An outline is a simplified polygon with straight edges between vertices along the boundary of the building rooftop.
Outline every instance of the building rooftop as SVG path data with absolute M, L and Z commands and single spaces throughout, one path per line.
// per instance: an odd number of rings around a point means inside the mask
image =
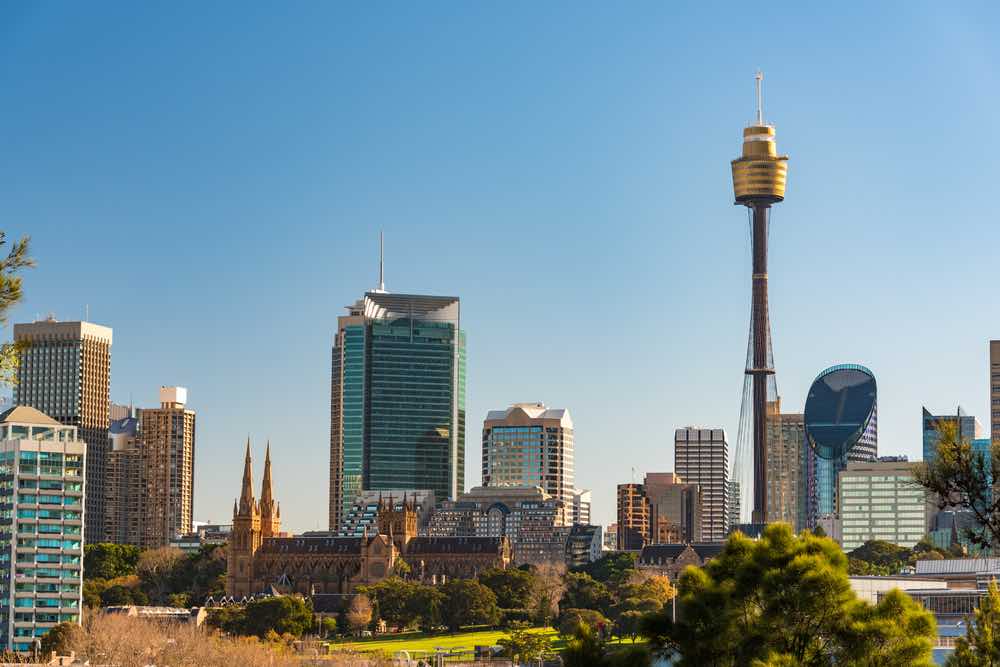
M 1000 558 L 964 558 L 960 559 L 930 560 L 916 560 L 916 575 L 980 574 L 1000 574 Z
M 487 413 L 486 422 L 502 422 L 522 413 L 528 418 L 535 420 L 548 420 L 559 421 L 561 426 L 565 428 L 573 428 L 573 423 L 568 409 L 562 408 L 548 408 L 542 403 L 516 403 L 504 410 L 492 410 Z
M 48 426 L 62 426 L 64 425 L 33 407 L 26 406 L 16 406 L 0 413 L 0 423 L 7 423 Z

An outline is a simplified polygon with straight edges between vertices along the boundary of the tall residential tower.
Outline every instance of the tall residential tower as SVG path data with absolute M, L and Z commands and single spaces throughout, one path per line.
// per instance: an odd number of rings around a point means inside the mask
M 777 399 L 768 310 L 768 244 L 770 207 L 784 199 L 788 157 L 777 155 L 774 126 L 765 123 L 762 108 L 762 75 L 759 71 L 756 76 L 757 107 L 755 120 L 743 130 L 742 156 L 731 162 L 735 204 L 748 208 L 752 248 L 752 301 L 750 331 L 746 364 L 741 426 L 748 416 L 752 416 L 752 489 L 753 497 L 751 523 L 759 526 L 767 521 L 767 401 Z
M 87 322 L 60 322 L 50 316 L 47 320 L 14 325 L 14 340 L 26 346 L 20 357 L 17 384 L 14 389 L 14 403 L 36 408 L 63 424 L 78 427 L 79 438 L 87 445 L 86 526 L 86 541 L 101 542 L 104 526 L 105 480 L 106 453 L 109 447 L 108 432 L 110 421 L 110 378 L 112 329 Z

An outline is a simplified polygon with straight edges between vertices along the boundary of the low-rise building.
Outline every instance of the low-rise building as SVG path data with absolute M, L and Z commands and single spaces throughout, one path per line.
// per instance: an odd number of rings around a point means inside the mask
M 846 468 L 838 473 L 836 532 L 845 551 L 850 551 L 870 540 L 883 540 L 905 547 L 912 547 L 926 535 L 926 493 L 916 484 L 911 464 L 903 462 L 877 461 L 873 462 L 848 462 Z
M 696 543 L 694 544 L 668 544 L 648 545 L 641 550 L 637 563 L 637 569 L 667 576 L 671 581 L 675 581 L 686 566 L 692 565 L 700 567 L 720 554 L 724 547 L 724 543 Z
M 568 568 L 584 566 L 599 559 L 603 552 L 602 528 L 598 525 L 588 525 L 576 524 L 570 530 L 566 542 L 566 564 Z

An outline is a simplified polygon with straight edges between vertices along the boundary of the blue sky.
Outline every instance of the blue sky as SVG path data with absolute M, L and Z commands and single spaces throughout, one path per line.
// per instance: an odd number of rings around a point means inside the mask
M 694 423 L 737 429 L 749 314 L 749 247 L 745 212 L 733 206 L 728 162 L 740 151 L 740 130 L 753 114 L 752 72 L 765 71 L 765 110 L 791 160 L 787 200 L 775 210 L 771 239 L 771 313 L 778 384 L 786 409 L 801 409 L 810 380 L 834 362 L 860 362 L 872 368 L 879 381 L 879 453 L 920 453 L 920 409 L 951 410 L 959 403 L 988 423 L 987 340 L 1000 335 L 996 298 L 996 156 L 1000 153 L 997 9 L 989 3 L 807 6 L 650 3 L 292 3 L 0 3 L 0 216 L 9 235 L 31 234 L 38 267 L 26 277 L 26 299 L 14 322 L 53 312 L 61 319 L 90 318 L 114 328 L 112 399 L 155 406 L 159 384 L 185 384 L 198 415 L 196 518 L 226 521 L 239 486 L 243 441 L 253 436 L 259 476 L 265 438 L 270 438 L 285 526 L 298 531 L 326 526 L 330 348 L 337 315 L 377 279 L 377 230 L 385 229 L 388 290 L 460 295 L 469 348 L 467 480 L 479 481 L 479 430 L 486 410 L 535 399 L 571 409 L 576 425 L 578 484 L 593 489 L 598 521 L 613 521 L 615 484 L 646 472 L 673 469 L 672 429 Z

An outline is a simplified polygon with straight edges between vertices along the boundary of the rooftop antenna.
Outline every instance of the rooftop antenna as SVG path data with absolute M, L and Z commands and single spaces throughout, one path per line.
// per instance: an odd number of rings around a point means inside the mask
M 383 233 L 380 229 L 379 236 L 379 276 L 377 292 L 383 293 L 385 292 L 384 275 L 384 248 Z
M 755 75 L 756 105 L 756 126 L 764 126 L 762 106 L 762 87 L 763 73 L 759 68 Z

